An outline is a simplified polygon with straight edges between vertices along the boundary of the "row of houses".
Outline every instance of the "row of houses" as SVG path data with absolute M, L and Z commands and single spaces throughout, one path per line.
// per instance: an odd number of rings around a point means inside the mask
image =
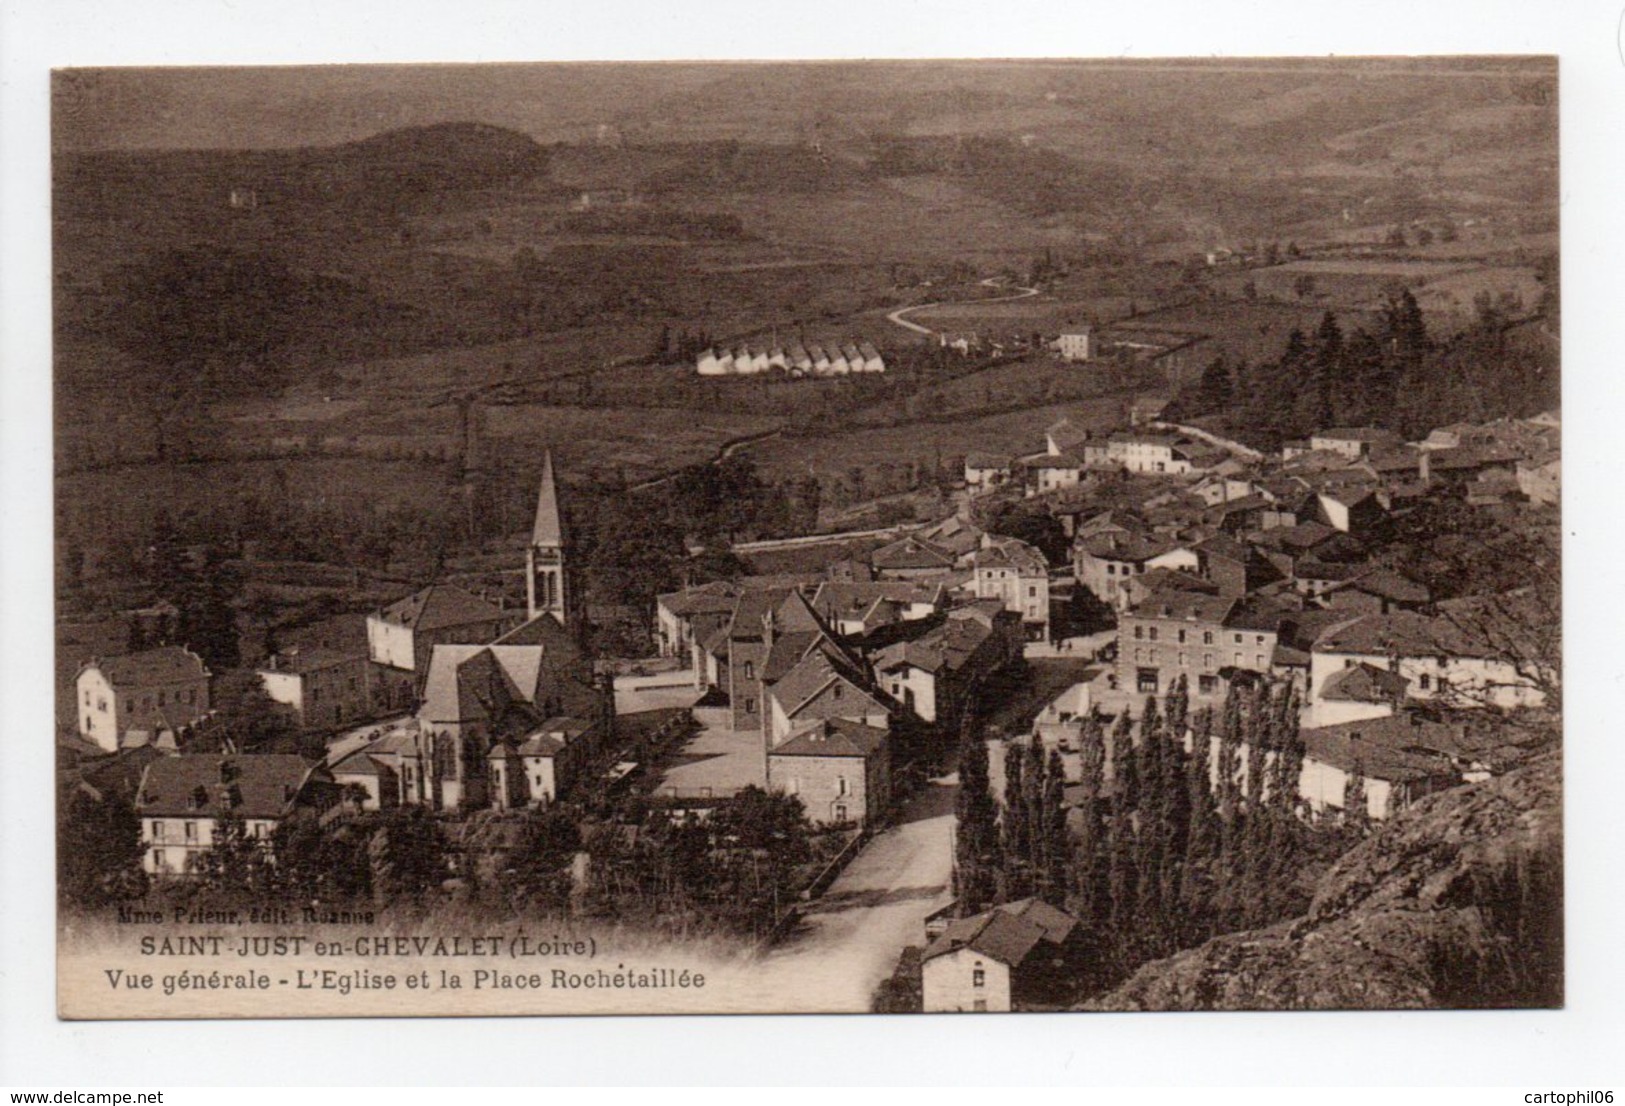
M 1047 743 L 1075 753 L 1084 717 L 1096 709 L 1115 715 L 1185 682 L 1195 707 L 1216 706 L 1238 685 L 1265 680 L 1289 682 L 1299 690 L 1307 757 L 1300 793 L 1315 810 L 1338 806 L 1352 776 L 1366 777 L 1370 812 L 1379 817 L 1441 787 L 1458 785 L 1497 759 L 1469 743 L 1451 717 L 1485 708 L 1498 712 L 1540 709 L 1559 682 L 1556 653 L 1532 640 L 1555 618 L 1531 588 L 1443 599 L 1406 574 L 1392 547 L 1396 524 L 1432 496 L 1492 508 L 1498 525 L 1514 528 L 1551 523 L 1532 512 L 1557 501 L 1557 417 L 1445 428 L 1414 444 L 1373 428 L 1332 428 L 1287 446 L 1278 459 L 1229 457 L 1220 469 L 1128 486 L 1140 494 L 1134 505 L 1101 511 L 1088 489 L 1052 491 L 1040 500 L 1072 537 L 1072 575 L 1116 620 L 1114 640 L 1089 678 L 1049 706 L 1035 725 Z M 1063 421 L 1048 434 L 1048 457 L 1078 448 L 1073 428 Z
M 726 706 L 731 730 L 760 734 L 766 780 L 770 788 L 799 796 L 815 823 L 868 822 L 879 817 L 889 801 L 891 765 L 902 733 L 920 728 L 954 728 L 983 682 L 1022 654 L 1023 617 L 998 594 L 977 597 L 969 585 L 977 570 L 955 572 L 952 552 L 930 544 L 913 551 L 892 542 L 875 561 L 895 567 L 877 579 L 751 578 L 703 585 L 658 597 L 658 632 L 663 653 L 686 657 L 702 703 Z M 1013 553 L 994 542 L 985 547 L 1005 559 Z M 984 571 L 1013 573 L 1013 567 L 993 568 L 989 556 Z
M 1044 450 L 1015 457 L 978 451 L 965 455 L 964 480 L 973 495 L 1004 487 L 1016 487 L 1029 497 L 1063 491 L 1123 473 L 1177 477 L 1214 472 L 1240 471 L 1240 466 L 1227 464 L 1231 456 L 1223 450 L 1190 435 L 1131 429 L 1099 435 L 1069 419 L 1062 419 L 1047 430 Z
M 709 348 L 699 354 L 696 360 L 696 372 L 702 376 L 753 375 L 776 370 L 794 377 L 813 376 L 837 376 L 858 373 L 882 373 L 886 368 L 884 358 L 870 342 L 860 341 L 838 345 L 802 344 L 798 342 L 786 347 L 775 345 L 765 349 L 742 346 L 734 350 Z

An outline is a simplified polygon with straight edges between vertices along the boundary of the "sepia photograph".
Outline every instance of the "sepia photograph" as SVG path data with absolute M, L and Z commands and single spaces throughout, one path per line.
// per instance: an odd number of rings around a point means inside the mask
M 57 1012 L 64 1020 L 420 1016 L 1561 1009 L 1565 1004 L 1559 66 L 1553 55 L 60 67 L 49 78 Z

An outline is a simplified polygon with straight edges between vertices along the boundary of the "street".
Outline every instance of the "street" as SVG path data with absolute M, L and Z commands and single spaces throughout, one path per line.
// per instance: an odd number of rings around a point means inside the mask
M 816 994 L 816 1009 L 833 1011 L 866 1011 L 875 986 L 891 972 L 904 945 L 924 942 L 923 919 L 948 900 L 952 866 L 951 839 L 957 783 L 952 776 L 932 781 L 904 808 L 898 823 L 872 839 L 822 897 L 813 903 L 797 929 L 763 958 L 759 970 L 764 979 L 807 998 Z

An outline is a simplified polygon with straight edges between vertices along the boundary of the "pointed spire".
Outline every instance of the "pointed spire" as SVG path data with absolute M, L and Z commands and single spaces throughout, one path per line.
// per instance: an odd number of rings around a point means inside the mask
M 564 541 L 562 517 L 559 507 L 551 452 L 550 448 L 544 455 L 544 464 L 531 545 L 555 547 L 562 546 Z

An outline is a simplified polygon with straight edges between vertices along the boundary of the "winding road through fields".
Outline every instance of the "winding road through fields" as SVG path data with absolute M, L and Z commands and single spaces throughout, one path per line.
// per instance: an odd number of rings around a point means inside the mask
M 930 336 L 937 335 L 937 331 L 907 319 L 909 313 L 939 306 L 962 306 L 1008 302 L 1039 295 L 1041 290 L 1031 287 L 1021 287 L 1016 294 L 985 299 L 965 301 L 938 301 L 901 308 L 887 315 L 888 321 L 912 332 Z M 999 287 L 997 278 L 988 278 L 978 282 L 982 287 Z

